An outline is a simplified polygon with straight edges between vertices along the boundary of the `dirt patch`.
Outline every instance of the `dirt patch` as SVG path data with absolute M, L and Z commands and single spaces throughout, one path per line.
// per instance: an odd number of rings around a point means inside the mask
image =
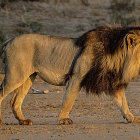
M 47 89 L 52 92 L 50 92 L 47 94 L 33 94 L 30 92 L 27 96 L 23 104 L 22 109 L 24 114 L 26 118 L 30 118 L 33 122 L 33 126 L 20 126 L 17 121 L 14 117 L 12 112 L 10 108 L 9 101 L 12 95 L 7 97 L 3 102 L 2 110 L 3 114 L 3 118 L 4 124 L 0 126 L 0 140 L 16 140 L 20 139 L 25 140 L 29 139 L 33 140 L 44 139 L 76 139 L 74 140 L 80 139 L 84 140 L 85 139 L 99 139 L 122 140 L 126 139 L 131 140 L 140 140 L 140 124 L 127 124 L 125 120 L 122 117 L 119 111 L 110 98 L 104 95 L 99 98 L 92 96 L 86 96 L 85 92 L 80 92 L 79 95 L 71 112 L 70 115 L 74 122 L 75 123 L 71 125 L 65 126 L 58 125 L 58 114 L 62 100 L 64 94 L 62 88 L 58 88 L 58 93 L 57 88 L 49 85 L 44 82 L 38 80 L 34 83 L 33 87 L 40 89 Z M 129 106 L 133 114 L 137 116 L 140 115 L 140 109 L 139 105 L 140 97 L 139 93 L 140 91 L 140 85 L 139 87 L 140 80 L 138 79 L 129 85 L 126 91 L 126 95 L 128 100 Z
M 37 79 L 34 84 L 33 87 L 37 89 L 44 90 L 49 90 L 48 94 L 32 94 L 31 90 L 25 99 L 22 108 L 24 114 L 26 118 L 30 118 L 33 122 L 33 126 L 20 126 L 14 116 L 10 108 L 10 100 L 12 95 L 8 96 L 3 102 L 2 107 L 3 118 L 4 124 L 0 126 L 0 140 L 25 140 L 29 139 L 31 140 L 46 139 L 59 140 L 57 139 L 75 140 L 79 139 L 82 140 L 86 139 L 91 140 L 126 140 L 140 140 L 140 124 L 127 124 L 125 120 L 122 117 L 119 111 L 110 98 L 104 95 L 99 98 L 92 96 L 87 96 L 83 91 L 79 93 L 79 95 L 70 114 L 71 117 L 74 122 L 74 124 L 66 126 L 62 126 L 58 125 L 58 114 L 62 101 L 64 93 L 63 91 L 64 87 L 57 87 L 49 85 L 39 79 Z M 100 25 L 104 25 L 110 23 L 110 13 L 111 11 L 109 7 L 110 5 L 109 0 L 104 0 L 96 1 L 89 0 L 88 5 L 82 4 L 80 0 L 78 1 L 74 0 L 70 0 L 70 3 L 53 3 L 56 1 L 49 1 L 47 2 L 22 2 L 24 1 L 9 3 L 4 9 L 0 8 L 0 29 L 4 34 L 7 39 L 20 34 L 25 33 L 35 32 L 43 34 L 58 35 L 68 37 L 77 37 L 79 36 L 88 30 Z M 133 114 L 140 117 L 140 78 L 129 85 L 126 91 L 126 95 L 128 100 L 129 106 Z M 136 0 L 136 5 L 135 14 L 137 20 L 140 13 L 140 1 Z

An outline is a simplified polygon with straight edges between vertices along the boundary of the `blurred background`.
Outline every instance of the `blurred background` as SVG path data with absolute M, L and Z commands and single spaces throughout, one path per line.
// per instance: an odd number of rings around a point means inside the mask
M 89 30 L 102 25 L 119 24 L 123 26 L 132 25 L 139 25 L 140 19 L 140 0 L 0 0 L 0 45 L 7 39 L 25 33 L 38 33 L 45 34 L 62 36 L 69 37 L 77 37 Z

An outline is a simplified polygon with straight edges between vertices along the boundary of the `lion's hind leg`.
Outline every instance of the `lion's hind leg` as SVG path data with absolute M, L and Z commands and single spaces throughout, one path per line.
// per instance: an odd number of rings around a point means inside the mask
M 28 78 L 21 86 L 14 91 L 14 95 L 13 96 L 10 103 L 11 105 L 11 107 L 16 119 L 18 120 L 20 125 L 32 125 L 32 121 L 29 119 L 25 119 L 23 114 L 21 110 L 21 106 L 24 99 L 27 94 L 29 89 L 30 89 L 31 86 L 33 81 L 34 81 L 35 77 L 34 73 L 33 75 Z
M 0 124 L 2 124 L 2 117 L 1 108 L 2 102 L 5 97 L 12 92 L 17 88 L 18 88 L 18 85 L 11 80 L 6 79 L 5 81 L 5 77 L 1 85 L 0 90 Z M 22 84 L 23 81 L 22 81 L 20 82 L 18 83 L 21 84 Z
M 127 102 L 124 90 L 123 88 L 122 90 L 120 90 L 114 93 L 113 98 L 114 100 L 117 104 L 122 114 L 124 119 L 126 119 L 128 123 L 136 123 L 140 122 L 140 118 L 133 117 L 135 116 L 130 112 Z

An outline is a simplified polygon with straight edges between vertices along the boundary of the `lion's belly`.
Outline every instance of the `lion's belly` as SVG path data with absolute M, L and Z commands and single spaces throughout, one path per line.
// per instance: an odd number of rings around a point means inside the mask
M 46 69 L 41 69 L 41 70 L 38 74 L 40 77 L 42 79 L 48 83 L 53 85 L 60 86 L 64 86 L 65 84 L 65 74 L 64 73 L 59 71 L 58 73 L 55 69 L 55 71 Z
M 76 49 L 72 51 L 71 50 L 71 54 L 70 51 L 66 52 L 64 50 L 58 54 L 57 55 L 53 53 L 54 54 L 50 54 L 52 55 L 46 53 L 45 55 L 39 55 L 39 57 L 38 57 L 36 62 L 35 63 L 34 68 L 35 66 L 35 71 L 39 73 L 38 74 L 42 79 L 51 84 L 56 85 L 65 85 L 65 75 L 69 73 L 70 69 L 72 68 L 72 64 L 74 60 L 76 53 L 77 55 L 78 48 L 76 51 Z
M 71 68 L 74 57 L 75 56 L 72 56 L 68 57 L 66 55 L 64 59 L 63 59 L 59 57 L 55 58 L 51 58 L 51 60 L 49 57 L 45 56 L 46 58 L 42 59 L 44 58 L 40 59 L 43 60 L 38 62 L 40 63 L 36 63 L 35 67 L 36 71 L 41 78 L 45 81 L 51 84 L 60 86 L 61 85 L 65 85 L 65 75 L 69 73 L 70 69 Z

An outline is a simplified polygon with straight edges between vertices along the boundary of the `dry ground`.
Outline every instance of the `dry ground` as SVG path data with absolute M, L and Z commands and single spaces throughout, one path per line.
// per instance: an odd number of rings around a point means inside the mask
M 52 139 L 59 140 L 57 139 L 79 140 L 77 139 L 84 140 L 86 139 L 91 140 L 124 140 L 140 140 L 140 124 L 127 124 L 125 120 L 124 121 L 122 117 L 116 106 L 109 97 L 107 97 L 104 95 L 99 98 L 92 96 L 86 96 L 85 92 L 80 92 L 79 95 L 71 112 L 70 115 L 74 122 L 75 123 L 71 125 L 65 126 L 58 125 L 58 114 L 62 99 L 63 95 L 63 88 L 57 88 L 46 84 L 46 83 L 39 80 L 34 83 L 33 87 L 40 89 L 48 89 L 51 91 L 47 94 L 34 94 L 30 91 L 25 100 L 22 107 L 24 115 L 28 118 L 32 119 L 34 125 L 30 126 L 24 126 L 18 125 L 17 121 L 14 117 L 11 111 L 9 103 L 11 96 L 8 96 L 6 100 L 4 100 L 2 108 L 4 124 L 0 126 L 0 140 L 39 140 Z M 140 80 L 138 79 L 130 84 L 126 91 L 126 94 L 131 111 L 137 116 L 140 116 Z
M 140 140 L 140 124 L 127 124 L 114 104 L 109 97 L 107 97 L 104 95 L 99 98 L 92 96 L 88 96 L 82 91 L 79 95 L 71 112 L 70 115 L 74 122 L 74 124 L 66 126 L 62 126 L 58 125 L 58 114 L 60 106 L 62 101 L 63 95 L 63 88 L 59 88 L 49 85 L 44 82 L 38 80 L 34 83 L 33 87 L 41 90 L 48 89 L 51 91 L 47 94 L 34 94 L 30 91 L 25 100 L 22 107 L 25 117 L 32 119 L 34 125 L 30 126 L 20 126 L 17 121 L 14 117 L 11 111 L 9 103 L 11 95 L 6 98 L 3 102 L 2 110 L 3 114 L 3 120 L 5 124 L 0 126 L 0 140 L 47 140 L 52 139 L 60 140 L 58 139 L 71 140 L 86 140 L 84 139 L 91 140 Z M 54 35 L 58 35 L 70 37 L 77 37 L 87 30 L 91 29 L 96 26 L 111 23 L 110 17 L 109 0 L 97 0 L 95 1 L 89 0 L 91 4 L 89 6 L 85 6 L 81 4 L 77 1 L 73 0 L 73 2 L 64 4 L 60 3 L 59 4 L 49 3 L 27 2 L 21 2 L 9 4 L 3 9 L 0 9 L 0 28 L 8 38 L 15 36 L 23 32 L 32 32 L 33 28 L 30 27 L 30 23 L 37 22 L 37 27 L 35 25 L 35 29 L 39 26 L 40 27 L 37 32 Z M 130 84 L 127 89 L 126 94 L 131 111 L 137 116 L 140 116 L 140 80 L 138 79 Z M 135 14 L 136 18 L 139 18 L 140 12 L 140 1 L 136 0 L 136 7 Z

